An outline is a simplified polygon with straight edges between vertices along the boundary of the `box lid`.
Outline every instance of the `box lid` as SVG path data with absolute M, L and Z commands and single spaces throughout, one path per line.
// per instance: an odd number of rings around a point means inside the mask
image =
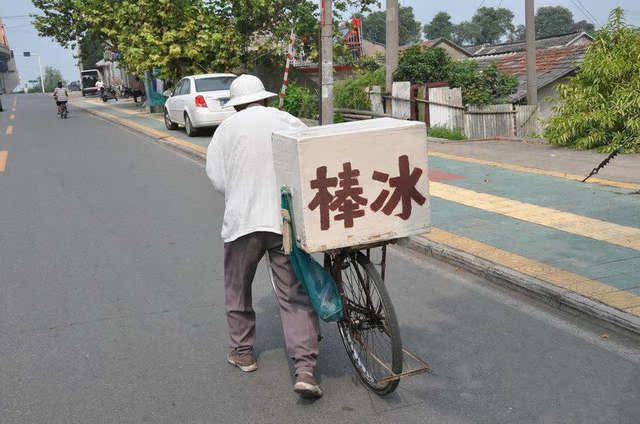
M 426 127 L 424 123 L 415 121 L 409 121 L 390 118 L 378 118 L 367 120 L 351 122 L 304 128 L 295 130 L 278 132 L 278 134 L 287 138 L 295 139 L 301 142 L 318 138 L 346 135 L 357 133 L 361 134 L 368 132 L 398 130 L 411 130 L 420 129 L 426 131 Z

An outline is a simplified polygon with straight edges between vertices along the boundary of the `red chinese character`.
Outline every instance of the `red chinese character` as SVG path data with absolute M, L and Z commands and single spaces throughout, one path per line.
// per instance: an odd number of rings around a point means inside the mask
M 327 178 L 327 166 L 317 167 L 316 174 L 316 179 L 311 181 L 310 184 L 311 188 L 318 190 L 318 191 L 308 206 L 312 211 L 319 207 L 321 227 L 321 230 L 328 230 L 330 226 L 330 205 L 334 197 L 328 190 L 331 187 L 336 187 L 338 183 L 337 177 Z
M 421 205 L 425 204 L 426 199 L 421 193 L 417 191 L 416 186 L 423 172 L 421 168 L 415 167 L 411 173 L 409 173 L 409 162 L 407 154 L 399 157 L 399 176 L 390 179 L 388 174 L 377 171 L 373 172 L 372 179 L 381 182 L 388 182 L 390 187 L 395 189 L 385 206 L 385 202 L 391 193 L 385 188 L 371 205 L 371 209 L 376 212 L 382 208 L 382 212 L 389 216 L 395 210 L 398 204 L 402 201 L 402 212 L 395 215 L 406 221 L 411 216 L 412 206 L 412 200 Z
M 364 216 L 365 212 L 360 206 L 367 206 L 368 200 L 362 197 L 363 190 L 362 187 L 358 187 L 358 177 L 361 172 L 357 169 L 352 170 L 351 162 L 343 163 L 343 171 L 338 174 L 340 181 L 339 185 L 342 188 L 334 192 L 335 197 L 330 206 L 332 211 L 338 210 L 341 212 L 334 217 L 335 221 L 344 220 L 344 228 L 352 228 L 354 224 L 354 219 Z

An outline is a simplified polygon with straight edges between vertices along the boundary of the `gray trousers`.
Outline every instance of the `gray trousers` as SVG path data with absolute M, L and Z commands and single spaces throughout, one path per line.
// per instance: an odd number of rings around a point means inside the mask
M 313 372 L 318 354 L 318 337 L 317 318 L 307 294 L 296 278 L 289 261 L 289 256 L 285 255 L 282 249 L 282 236 L 274 233 L 266 232 L 254 232 L 224 244 L 225 301 L 231 348 L 240 354 L 251 352 L 255 341 L 255 313 L 252 306 L 252 283 L 259 263 L 265 252 L 269 255 L 281 317 L 288 355 L 293 359 L 296 372 L 305 371 Z

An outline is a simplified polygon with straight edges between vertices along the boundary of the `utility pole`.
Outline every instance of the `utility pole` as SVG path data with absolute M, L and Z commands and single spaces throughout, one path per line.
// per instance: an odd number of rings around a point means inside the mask
M 527 103 L 530 105 L 537 105 L 537 86 L 536 63 L 536 51 L 535 28 L 535 17 L 534 0 L 525 0 L 525 7 L 526 41 L 527 74 Z
M 45 92 L 44 86 L 42 69 L 41 62 L 41 56 L 37 54 L 38 60 L 39 71 L 40 75 L 41 87 L 42 94 L 46 93 Z
M 398 0 L 386 0 L 386 44 L 385 67 L 386 74 L 385 85 L 385 92 L 387 96 L 390 96 L 392 91 L 393 75 L 398 65 L 399 51 L 399 11 Z M 391 99 L 387 98 L 385 112 L 390 114 L 391 108 Z
M 320 125 L 332 124 L 334 119 L 333 73 L 334 68 L 333 63 L 333 23 L 332 0 L 321 0 L 321 57 L 320 76 L 321 74 Z

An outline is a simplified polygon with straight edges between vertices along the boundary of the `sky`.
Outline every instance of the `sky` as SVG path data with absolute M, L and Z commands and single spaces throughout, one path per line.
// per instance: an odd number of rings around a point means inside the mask
M 30 0 L 1 0 L 0 5 L 0 14 L 3 18 L 11 48 L 15 51 L 17 66 L 23 83 L 38 76 L 37 57 L 23 58 L 23 51 L 30 51 L 41 55 L 42 67 L 51 66 L 60 70 L 67 81 L 79 80 L 79 72 L 72 51 L 61 47 L 52 40 L 39 37 L 36 31 L 30 23 L 30 18 L 23 16 L 37 12 Z M 451 16 L 454 23 L 470 19 L 479 6 L 510 8 L 515 13 L 514 25 L 524 23 L 524 8 L 525 0 L 450 0 L 445 2 L 428 0 L 398 0 L 402 6 L 412 6 L 418 21 L 423 24 L 428 23 L 438 11 L 447 11 Z M 622 7 L 627 12 L 627 22 L 640 27 L 640 2 L 636 0 L 535 0 L 535 7 L 560 5 L 568 8 L 573 12 L 575 21 L 586 20 L 593 22 L 591 15 L 595 18 L 596 28 L 605 23 L 611 9 L 618 6 Z M 386 0 L 382 0 L 383 8 Z

